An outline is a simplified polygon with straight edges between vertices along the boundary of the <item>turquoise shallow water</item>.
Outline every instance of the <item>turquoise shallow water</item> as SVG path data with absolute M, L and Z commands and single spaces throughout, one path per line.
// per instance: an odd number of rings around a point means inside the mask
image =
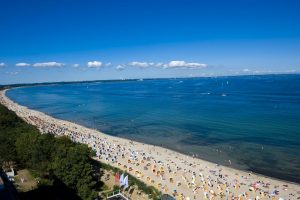
M 71 121 L 90 127 L 98 129 L 109 134 L 167 147 L 188 154 L 196 154 L 201 158 L 228 166 L 230 158 L 233 167 L 252 171 L 270 176 L 300 183 L 300 75 L 267 75 L 265 76 L 251 76 L 183 79 L 162 79 L 138 81 L 95 82 L 71 84 L 62 84 L 14 89 L 7 92 L 9 97 L 20 104 L 47 113 L 54 117 Z

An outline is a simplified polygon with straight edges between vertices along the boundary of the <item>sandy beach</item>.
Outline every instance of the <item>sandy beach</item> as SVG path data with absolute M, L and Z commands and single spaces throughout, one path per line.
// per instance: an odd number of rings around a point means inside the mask
M 86 144 L 96 151 L 96 159 L 126 171 L 143 181 L 147 184 L 155 187 L 163 193 L 167 193 L 173 196 L 177 199 L 275 199 L 293 200 L 300 199 L 300 185 L 263 176 L 219 165 L 203 160 L 189 156 L 164 148 L 137 142 L 117 137 L 110 136 L 98 131 L 67 121 L 56 119 L 41 112 L 29 109 L 14 102 L 5 95 L 6 90 L 0 92 L 0 103 L 16 113 L 20 117 L 30 124 L 34 125 L 43 133 L 49 133 L 58 136 L 66 135 L 73 141 Z

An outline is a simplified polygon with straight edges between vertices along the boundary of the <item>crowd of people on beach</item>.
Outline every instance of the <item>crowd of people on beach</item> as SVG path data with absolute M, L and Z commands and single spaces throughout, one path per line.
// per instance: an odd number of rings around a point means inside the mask
M 167 193 L 178 199 L 186 200 L 193 199 L 218 199 L 249 200 L 268 199 L 277 200 L 300 199 L 300 185 L 289 183 L 260 176 L 254 174 L 225 167 L 175 152 L 164 148 L 132 141 L 125 139 L 109 136 L 92 129 L 89 129 L 73 123 L 56 119 L 44 114 L 19 105 L 13 102 L 2 93 L 0 99 L 0 103 L 4 105 L 15 112 L 27 122 L 36 126 L 43 133 L 48 133 L 57 136 L 67 136 L 73 141 L 86 144 L 92 148 L 96 154 L 96 159 L 124 170 L 145 182 L 146 184 L 154 186 L 163 193 Z

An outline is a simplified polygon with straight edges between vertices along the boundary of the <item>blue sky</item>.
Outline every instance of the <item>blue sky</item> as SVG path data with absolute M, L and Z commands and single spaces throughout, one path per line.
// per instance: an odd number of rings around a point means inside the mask
M 265 1 L 259 0 L 228 1 L 154 0 L 118 0 L 42 0 L 0 0 L 0 84 L 39 82 L 131 78 L 178 77 L 277 73 L 300 73 L 300 1 L 280 0 Z

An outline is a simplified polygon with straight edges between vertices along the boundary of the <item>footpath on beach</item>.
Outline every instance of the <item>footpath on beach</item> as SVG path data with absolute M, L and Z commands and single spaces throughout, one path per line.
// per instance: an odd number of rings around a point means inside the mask
M 248 172 L 222 166 L 160 147 L 137 142 L 117 137 L 110 136 L 93 129 L 87 128 L 77 124 L 63 120 L 56 119 L 41 112 L 29 109 L 14 102 L 5 95 L 6 89 L 0 92 L 0 103 L 4 105 L 9 109 L 13 111 L 28 123 L 34 125 L 43 133 L 47 133 L 59 136 L 67 136 L 73 141 L 86 144 L 96 152 L 96 159 L 125 171 L 138 178 L 147 184 L 155 187 L 160 191 L 171 195 L 178 199 L 235 199 L 239 200 L 244 199 L 264 199 L 289 200 L 300 199 L 300 185 L 266 177 Z

